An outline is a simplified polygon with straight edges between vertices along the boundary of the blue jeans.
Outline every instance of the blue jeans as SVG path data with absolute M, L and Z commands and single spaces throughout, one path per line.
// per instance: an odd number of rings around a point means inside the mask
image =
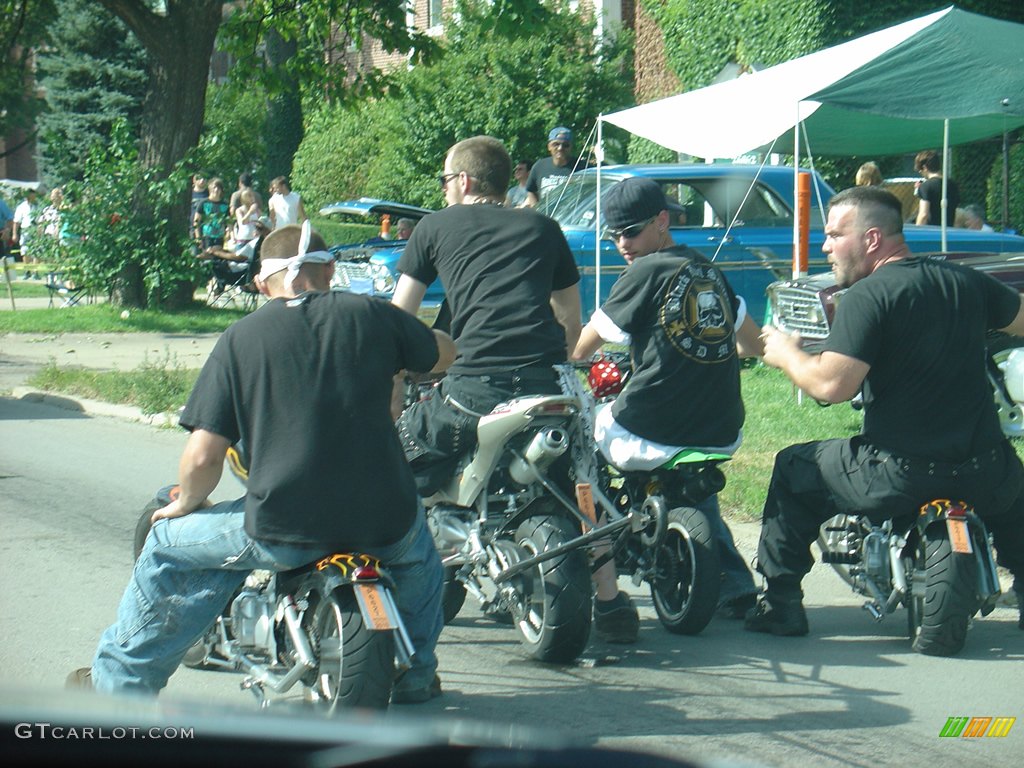
M 754 583 L 752 574 L 746 562 L 737 550 L 731 530 L 721 517 L 717 495 L 713 495 L 704 501 L 696 505 L 706 516 L 711 527 L 713 540 L 716 544 L 720 560 L 721 579 L 720 596 L 720 604 L 744 595 L 754 594 L 758 591 Z
M 244 531 L 244 498 L 214 505 L 178 518 L 158 521 L 152 528 L 121 601 L 116 622 L 103 633 L 92 666 L 93 687 L 98 691 L 155 694 L 162 690 L 188 650 L 213 623 L 251 570 L 291 570 L 329 554 L 321 548 L 273 545 L 253 540 Z M 411 530 L 396 544 L 366 552 L 380 559 L 396 581 L 399 610 L 416 651 L 409 671 L 400 679 L 401 688 L 420 688 L 431 684 L 437 667 L 435 647 L 443 625 L 441 605 L 443 569 L 421 509 Z

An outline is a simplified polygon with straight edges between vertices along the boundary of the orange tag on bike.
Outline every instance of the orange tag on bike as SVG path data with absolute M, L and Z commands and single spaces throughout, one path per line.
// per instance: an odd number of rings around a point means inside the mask
M 973 553 L 973 549 L 968 530 L 966 521 L 962 519 L 947 518 L 946 522 L 948 534 L 952 549 L 955 553 L 969 554 Z
M 355 590 L 363 614 L 364 622 L 368 629 L 376 631 L 390 630 L 394 628 L 381 593 L 383 587 L 379 584 L 372 583 L 368 584 L 354 584 Z
M 591 521 L 591 528 L 596 527 L 596 512 L 590 483 L 579 483 L 575 485 L 577 504 L 581 512 L 587 519 Z

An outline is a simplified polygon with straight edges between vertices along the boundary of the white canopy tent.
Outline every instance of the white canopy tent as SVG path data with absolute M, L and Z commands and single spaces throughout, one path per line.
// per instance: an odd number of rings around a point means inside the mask
M 953 6 L 736 79 L 603 116 L 599 119 L 671 149 L 702 158 L 732 158 L 756 150 L 792 153 L 799 168 L 801 123 L 816 154 L 893 154 L 942 145 L 944 162 L 948 155 L 948 146 L 991 136 L 1024 125 L 1024 26 L 965 12 Z

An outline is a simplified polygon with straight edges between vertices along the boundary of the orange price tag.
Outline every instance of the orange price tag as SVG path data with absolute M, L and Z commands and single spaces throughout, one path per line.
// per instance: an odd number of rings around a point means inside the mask
M 578 483 L 575 487 L 578 507 L 583 515 L 591 522 L 591 528 L 596 527 L 596 512 L 590 483 Z
M 951 546 L 953 551 L 958 553 L 969 554 L 973 553 L 973 549 L 968 530 L 966 520 L 947 518 L 946 523 Z
M 380 592 L 382 588 L 379 584 L 355 584 L 363 611 L 364 620 L 368 628 L 372 630 L 389 630 L 394 628 L 392 624 Z

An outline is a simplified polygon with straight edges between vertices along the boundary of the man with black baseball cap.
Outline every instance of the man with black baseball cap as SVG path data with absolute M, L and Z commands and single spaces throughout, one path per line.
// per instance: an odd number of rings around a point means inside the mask
M 547 146 L 551 157 L 539 159 L 531 169 L 526 185 L 527 193 L 525 207 L 535 207 L 550 192 L 563 185 L 572 172 L 572 162 L 573 134 L 569 128 L 560 126 L 550 130 Z
M 744 411 L 740 390 L 739 357 L 760 355 L 759 328 L 746 313 L 744 300 L 736 297 L 721 271 L 695 250 L 675 245 L 669 232 L 670 210 L 674 208 L 656 181 L 633 177 L 620 182 L 603 197 L 602 210 L 606 231 L 629 266 L 612 287 L 609 297 L 584 328 L 572 356 L 576 360 L 587 360 L 606 342 L 629 344 L 634 373 L 614 403 L 600 407 L 595 415 L 595 439 L 606 459 L 622 470 L 654 470 L 685 447 L 732 453 L 740 446 Z M 737 619 L 754 604 L 756 591 L 751 574 L 719 512 L 716 495 L 699 505 L 709 518 L 718 544 L 723 571 L 722 611 Z M 624 593 L 618 592 L 614 564 L 608 563 L 596 572 L 595 632 L 607 642 L 635 642 L 638 628 L 637 611 Z

